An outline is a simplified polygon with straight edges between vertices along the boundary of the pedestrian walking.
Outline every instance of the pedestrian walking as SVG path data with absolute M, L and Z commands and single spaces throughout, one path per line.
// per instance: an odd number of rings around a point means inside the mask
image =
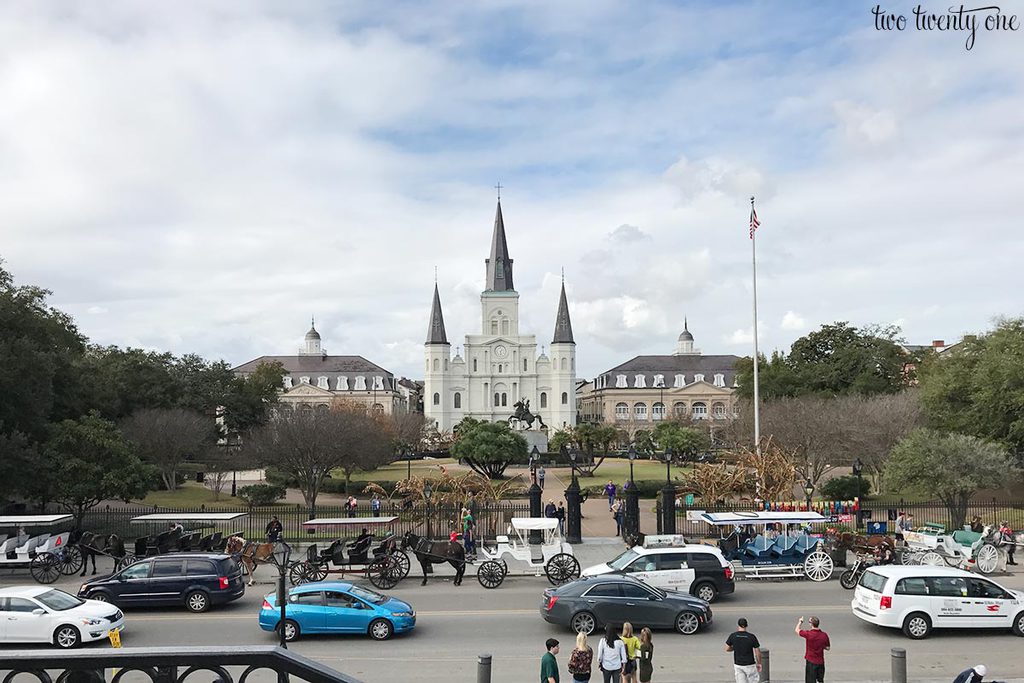
M 475 530 L 476 522 L 471 512 L 465 508 L 463 516 L 463 537 L 466 555 L 470 558 L 475 558 L 476 554 L 475 537 Z
M 347 501 L 345 506 L 348 512 L 348 517 L 353 518 L 356 516 L 356 510 L 358 505 L 357 500 L 354 496 L 350 495 Z
M 370 501 L 372 513 L 374 517 L 378 517 L 381 511 L 382 502 L 378 494 L 374 493 Z
M 566 510 L 564 505 L 564 501 L 559 501 L 555 516 L 558 520 L 559 528 L 560 535 L 564 536 L 565 532 L 564 526 L 566 517 Z
M 981 683 L 985 675 L 987 675 L 987 666 L 980 664 L 962 672 L 954 679 L 953 683 Z
M 609 624 L 606 628 L 605 637 L 600 641 L 597 654 L 599 665 L 603 678 L 603 683 L 621 683 L 621 671 L 626 659 L 625 645 L 616 635 L 614 627 Z
M 544 467 L 540 466 L 537 470 L 537 479 L 539 487 L 543 490 L 544 489 L 545 473 Z
M 593 651 L 587 642 L 587 635 L 581 631 L 576 635 L 576 646 L 572 652 L 569 659 L 568 668 L 569 673 L 573 676 L 573 683 L 586 683 L 590 681 L 593 658 Z
M 734 675 L 736 683 L 758 683 L 762 665 L 761 658 L 760 644 L 756 636 L 747 630 L 748 624 L 746 618 L 739 618 L 737 623 L 738 629 L 727 638 L 724 651 L 733 653 L 734 665 Z
M 612 508 L 612 515 L 616 525 L 616 536 L 621 536 L 624 513 L 623 506 L 621 501 L 616 501 Z
M 608 499 L 608 505 L 609 511 L 612 511 L 613 505 L 615 501 L 616 497 L 616 487 L 610 479 L 604 489 L 605 494 Z
M 639 653 L 638 665 L 639 683 L 650 683 L 653 675 L 653 650 L 652 633 L 649 628 L 645 627 L 641 630 L 640 639 L 641 643 Z
M 640 640 L 633 633 L 633 627 L 629 621 L 623 623 L 623 628 L 620 637 L 626 649 L 626 660 L 624 663 L 622 677 L 623 683 L 636 683 L 637 673 L 637 661 L 639 656 Z
M 1008 521 L 1004 520 L 1001 524 L 999 530 L 999 536 L 1001 541 L 1005 544 L 1007 555 L 1007 565 L 1016 565 L 1014 554 L 1016 544 L 1013 530 L 1010 526 Z
M 545 644 L 547 650 L 541 659 L 540 678 L 540 683 L 559 683 L 559 673 L 555 656 L 559 651 L 559 640 L 552 638 L 548 638 Z
M 831 649 L 828 635 L 819 628 L 820 621 L 817 617 L 812 616 L 808 618 L 811 628 L 807 630 L 802 629 L 804 618 L 800 617 L 794 629 L 795 633 L 806 640 L 805 653 L 805 683 L 823 683 L 825 671 L 824 651 Z
M 556 518 L 557 509 L 553 500 L 549 500 L 545 507 L 544 512 L 544 517 L 549 518 Z

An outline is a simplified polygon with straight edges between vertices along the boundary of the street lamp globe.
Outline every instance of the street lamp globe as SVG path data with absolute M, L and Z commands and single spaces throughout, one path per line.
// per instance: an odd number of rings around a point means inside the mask
M 432 495 L 433 491 L 432 485 L 428 482 L 424 486 L 423 494 L 424 492 L 425 499 L 429 502 Z
M 804 491 L 806 495 L 807 499 L 808 507 L 810 505 L 815 487 L 814 486 L 810 479 L 806 479 L 804 486 Z

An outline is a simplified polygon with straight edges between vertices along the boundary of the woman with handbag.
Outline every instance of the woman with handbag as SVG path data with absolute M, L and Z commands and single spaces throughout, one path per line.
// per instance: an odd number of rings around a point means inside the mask
M 570 656 L 568 664 L 568 671 L 572 675 L 574 683 L 586 683 L 590 680 L 593 657 L 593 651 L 587 643 L 587 637 L 585 633 L 579 632 L 576 638 L 576 646 Z
M 607 625 L 605 637 L 600 641 L 597 654 L 599 663 L 603 678 L 603 683 L 621 683 L 621 672 L 626 660 L 626 651 L 622 640 L 618 638 L 612 625 Z

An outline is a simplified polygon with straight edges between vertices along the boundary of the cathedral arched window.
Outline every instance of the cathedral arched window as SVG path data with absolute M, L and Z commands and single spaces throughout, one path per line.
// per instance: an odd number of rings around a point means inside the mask
M 439 393 L 434 392 L 432 399 L 432 403 L 436 406 L 440 404 L 440 398 Z
M 494 397 L 494 407 L 496 407 L 500 406 L 500 394 L 497 392 L 495 392 Z
M 461 409 L 461 393 L 455 392 L 453 400 L 453 404 L 455 409 Z
M 433 361 L 433 370 L 435 371 L 439 371 L 440 367 L 440 359 L 436 358 Z
M 507 404 L 507 394 L 503 392 L 502 394 L 501 392 L 501 406 L 506 408 Z
M 564 357 L 562 358 L 561 359 L 561 370 L 566 371 L 564 370 L 568 370 L 568 359 Z
M 448 367 L 449 359 L 446 357 L 443 362 L 444 370 L 447 371 L 448 371 L 449 368 Z
M 501 374 L 503 370 L 503 368 L 502 364 L 498 364 L 497 366 L 497 370 L 499 374 Z
M 564 405 L 568 405 L 568 396 L 567 392 L 562 392 L 561 397 L 561 404 Z
M 478 365 L 477 360 L 475 357 L 472 362 L 473 373 L 478 371 Z
M 509 321 L 506 319 L 502 319 L 501 324 L 501 328 L 502 334 L 507 335 L 509 334 Z
M 523 371 L 526 372 L 528 371 L 528 362 L 526 358 L 524 358 L 523 361 Z
M 491 322 L 491 334 L 493 335 L 497 335 L 498 333 L 498 321 L 492 319 Z
M 546 392 L 541 392 L 540 397 L 540 407 L 543 408 L 547 408 L 547 396 Z

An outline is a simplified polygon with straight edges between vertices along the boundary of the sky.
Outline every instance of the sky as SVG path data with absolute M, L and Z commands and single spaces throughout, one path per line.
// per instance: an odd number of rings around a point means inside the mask
M 823 323 L 897 324 L 908 343 L 949 342 L 990 328 L 996 316 L 1021 316 L 1021 197 L 1024 164 L 1024 31 L 979 31 L 969 51 L 965 32 L 914 30 L 911 2 L 882 5 L 912 22 L 905 31 L 878 31 L 868 2 L 616 2 L 604 0 L 437 2 L 13 2 L 0 3 L 0 258 L 18 283 L 41 285 L 93 342 L 192 354 L 239 364 L 262 355 L 296 353 L 314 315 L 328 353 L 362 355 L 398 375 L 420 378 L 435 270 L 450 342 L 480 331 L 479 307 L 499 182 L 523 331 L 550 343 L 563 268 L 581 377 L 592 377 L 637 355 L 672 352 L 685 318 L 703 353 L 750 355 L 752 343 L 750 196 L 757 197 L 759 340 L 762 351 L 782 349 Z M 1003 15 L 1024 15 L 1024 2 L 1002 2 Z

